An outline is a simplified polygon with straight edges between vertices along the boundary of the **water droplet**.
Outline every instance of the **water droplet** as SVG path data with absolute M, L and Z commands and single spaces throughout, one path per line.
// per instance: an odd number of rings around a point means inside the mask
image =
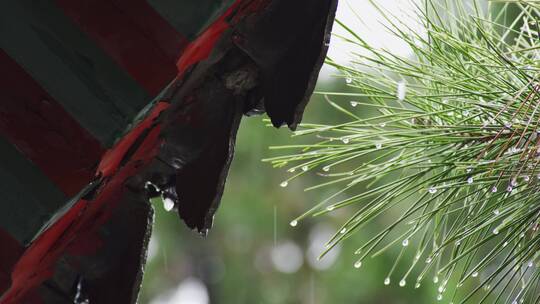
M 506 189 L 507 192 L 512 192 L 513 191 L 513 187 L 509 185 Z
M 402 245 L 405 247 L 409 245 L 409 241 L 410 240 L 406 239 L 402 241 Z
M 347 77 L 345 80 L 345 81 L 347 84 L 351 84 L 353 80 L 351 79 L 353 78 Z
M 284 181 L 279 185 L 284 188 L 288 186 L 288 181 Z
M 329 166 L 325 166 L 325 168 L 324 166 L 322 170 L 326 172 L 327 172 L 331 169 L 330 168 Z
M 375 146 L 376 149 L 381 149 L 382 148 L 382 144 L 381 143 L 377 143 Z
M 432 262 L 432 258 L 430 257 L 429 256 L 426 260 L 426 264 L 428 264 Z
M 518 185 L 517 179 L 513 178 L 515 179 L 512 179 L 510 185 L 513 187 L 519 186 Z
M 469 177 L 467 180 L 468 185 L 469 184 L 472 184 L 474 181 L 473 177 Z
M 296 220 L 294 220 L 290 222 L 290 226 L 295 227 L 298 225 L 298 221 Z
M 472 172 L 472 168 L 471 167 L 467 167 L 466 169 L 466 173 L 471 173 Z M 467 146 L 468 145 L 465 145 L 465 149 Z
M 504 124 L 505 128 L 510 129 L 512 127 L 512 123 L 510 122 L 504 122 Z
M 444 291 L 445 287 L 442 285 L 441 284 L 438 288 L 438 292 L 441 293 Z
M 329 206 L 325 209 L 328 211 L 333 211 L 335 208 L 336 207 L 332 205 L 330 206 Z
M 288 171 L 288 172 L 293 173 L 297 170 L 294 168 L 290 168 Z
M 525 234 L 523 233 L 522 232 L 519 236 L 520 238 L 524 238 Z
M 403 287 L 407 284 L 406 283 L 405 279 L 403 279 L 399 282 L 399 286 L 402 287 Z
M 491 190 L 492 193 L 496 193 L 498 190 L 496 186 L 493 186 Z
M 345 234 L 347 231 L 346 227 L 345 229 L 344 227 L 340 232 L 341 234 Z
M 493 234 L 497 235 L 498 233 L 499 235 L 499 231 L 496 227 L 494 230 L 493 228 Z
M 350 104 L 352 107 L 356 107 L 358 104 L 359 103 L 355 101 L 351 101 Z
M 469 116 L 470 113 L 469 110 L 464 110 L 463 113 L 464 116 Z
M 437 296 L 437 300 L 440 301 L 443 299 L 443 295 L 442 294 L 438 294 Z
M 428 191 L 430 194 L 435 194 L 437 191 L 438 190 L 434 187 L 430 187 Z
M 471 277 L 478 277 L 479 273 L 477 272 L 473 272 L 475 273 L 472 273 Z
M 509 242 L 505 241 L 502 246 L 505 247 L 509 244 L 507 243 Z
M 380 127 L 383 128 L 386 126 L 386 123 L 380 123 Z
M 525 182 L 529 182 L 530 181 L 530 177 L 527 175 L 523 177 L 523 179 Z
M 421 284 L 420 282 L 416 282 L 415 286 L 413 287 L 416 289 L 420 288 Z
M 493 211 L 494 215 L 499 215 L 500 213 L 501 212 L 497 209 Z
M 435 276 L 433 279 L 433 281 L 435 284 L 439 282 L 439 280 L 438 276 Z
M 384 285 L 389 285 L 390 283 L 390 278 L 386 277 L 388 278 L 385 278 L 384 283 Z
M 357 260 L 354 264 L 354 267 L 358 269 L 359 268 L 362 266 L 362 262 L 360 259 L 358 262 Z
M 163 207 L 165 211 L 169 212 L 173 210 L 175 206 L 175 202 L 170 198 L 166 197 L 164 198 L 163 199 Z
M 529 268 L 533 266 L 533 262 L 531 261 L 530 261 L 527 266 L 529 267 Z
M 342 142 L 345 144 L 348 144 L 350 140 L 348 139 L 350 138 L 342 138 Z
M 305 172 L 308 171 L 309 167 L 307 166 L 302 166 L 302 170 Z

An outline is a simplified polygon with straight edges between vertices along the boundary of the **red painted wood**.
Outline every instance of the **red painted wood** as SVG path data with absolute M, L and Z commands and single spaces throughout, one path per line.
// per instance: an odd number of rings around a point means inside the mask
M 0 66 L 2 66 L 2 75 L 0 95 L 0 134 L 10 142 L 39 168 L 68 196 L 74 195 L 93 178 L 95 167 L 104 151 L 99 142 L 94 138 L 83 128 L 45 91 L 34 80 L 31 76 L 4 52 L 0 49 Z
M 92 254 L 101 243 L 97 238 L 91 245 L 85 237 L 93 233 L 108 220 L 115 208 L 122 200 L 126 180 L 133 176 L 151 162 L 158 153 L 162 140 L 159 136 L 161 129 L 161 125 L 154 125 L 155 121 L 159 115 L 169 107 L 169 103 L 161 102 L 156 105 L 151 113 L 107 153 L 96 174 L 100 173 L 104 181 L 99 190 L 96 198 L 92 201 L 80 200 L 54 224 L 37 238 L 25 252 L 15 265 L 11 275 L 12 285 L 0 299 L 1 304 L 19 304 L 23 296 L 30 293 L 45 280 L 52 276 L 55 264 L 59 257 L 66 251 L 75 252 L 82 254 Z M 127 163 L 120 167 L 121 160 L 132 145 L 143 135 L 146 130 L 150 130 Z
M 57 5 L 88 35 L 112 58 L 136 80 L 150 95 L 155 96 L 176 76 L 175 63 L 180 53 L 187 43 L 186 38 L 178 32 L 165 20 L 144 0 L 56 0 Z

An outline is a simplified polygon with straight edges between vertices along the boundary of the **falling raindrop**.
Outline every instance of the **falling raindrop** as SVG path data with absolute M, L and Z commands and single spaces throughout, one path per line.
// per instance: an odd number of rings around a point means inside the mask
M 359 268 L 362 266 L 362 262 L 360 259 L 358 262 L 357 260 L 354 264 L 354 267 L 358 269 Z
M 397 85 L 397 97 L 399 101 L 403 101 L 404 100 L 406 96 L 406 92 L 407 88 L 406 87 L 406 83 L 403 81 L 399 81 Z
M 407 284 L 406 283 L 405 279 L 403 279 L 399 282 L 399 286 L 402 287 L 403 287 Z
M 350 104 L 352 107 L 356 107 L 358 104 L 359 103 L 355 101 L 351 101 Z
M 438 190 L 434 187 L 430 187 L 428 191 L 430 194 L 435 194 L 437 191 Z
M 295 227 L 297 226 L 298 222 L 297 220 L 294 220 L 290 222 L 290 226 Z
M 284 181 L 279 185 L 284 188 L 288 186 L 288 181 Z
M 389 285 L 390 283 L 390 278 L 386 277 L 388 278 L 385 278 L 384 283 L 384 285 Z
M 406 239 L 402 241 L 402 245 L 405 247 L 409 245 L 409 241 L 410 240 Z

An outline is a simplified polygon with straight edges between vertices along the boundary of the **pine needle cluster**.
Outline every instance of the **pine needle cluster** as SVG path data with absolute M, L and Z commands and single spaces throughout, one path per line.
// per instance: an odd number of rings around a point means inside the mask
M 293 135 L 311 138 L 312 144 L 274 147 L 281 155 L 266 160 L 276 167 L 287 168 L 289 177 L 281 187 L 307 174 L 324 176 L 324 182 L 308 189 L 331 187 L 340 189 L 291 222 L 294 227 L 307 217 L 323 215 L 338 209 L 345 209 L 351 215 L 327 244 L 327 250 L 365 228 L 382 217 L 392 220 L 358 248 L 355 267 L 397 245 L 401 249 L 384 282 L 418 287 L 427 280 L 435 282 L 439 300 L 450 302 L 509 303 L 540 303 L 540 77 L 540 1 L 425 0 L 414 13 L 425 31 L 418 32 L 373 2 L 390 24 L 386 29 L 407 44 L 415 55 L 406 57 L 396 55 L 391 50 L 373 47 L 343 23 L 338 23 L 351 34 L 345 39 L 358 50 L 351 64 L 340 65 L 329 59 L 327 63 L 337 68 L 350 89 L 346 92 L 322 92 L 331 107 L 344 114 L 340 124 L 306 123 Z M 407 273 L 395 272 L 397 263 L 410 263 Z M 347 104 L 334 100 L 346 96 Z M 413 259 L 404 259 L 409 251 Z

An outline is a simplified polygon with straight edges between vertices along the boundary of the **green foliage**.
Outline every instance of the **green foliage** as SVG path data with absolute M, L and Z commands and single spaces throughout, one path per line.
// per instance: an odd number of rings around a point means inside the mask
M 413 31 L 399 18 L 379 9 L 391 25 L 388 30 L 409 45 L 414 55 L 410 58 L 398 56 L 390 50 L 375 48 L 341 23 L 350 34 L 346 40 L 358 49 L 351 64 L 342 66 L 329 59 L 327 63 L 339 70 L 353 92 L 320 92 L 332 107 L 345 116 L 339 124 L 304 123 L 294 136 L 311 137 L 312 143 L 274 147 L 283 155 L 267 159 L 276 167 L 286 167 L 292 176 L 281 184 L 284 188 L 295 179 L 313 172 L 325 179 L 307 190 L 330 187 L 338 190 L 292 222 L 290 226 L 296 226 L 307 217 L 323 215 L 344 208 L 352 214 L 327 244 L 327 252 L 340 242 L 384 219 L 393 219 L 357 249 L 358 261 L 353 265 L 359 269 L 364 261 L 397 246 L 401 249 L 384 283 L 389 284 L 393 276 L 398 276 L 399 286 L 405 286 L 409 275 L 419 272 L 414 284 L 418 288 L 428 276 L 438 283 L 438 300 L 484 303 L 540 302 L 540 272 L 537 267 L 539 251 L 540 197 L 540 81 L 539 1 L 497 1 L 497 8 L 481 1 L 443 1 L 427 0 L 412 18 L 420 20 L 426 32 Z M 407 259 L 412 254 L 409 270 L 401 274 L 395 273 L 396 266 Z M 335 98 L 345 96 L 354 100 L 347 104 L 336 102 Z

